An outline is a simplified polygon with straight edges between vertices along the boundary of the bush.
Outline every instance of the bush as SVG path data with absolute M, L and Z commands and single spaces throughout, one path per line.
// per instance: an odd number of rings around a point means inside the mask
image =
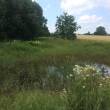
M 73 70 L 73 74 L 71 74 L 68 76 L 69 80 L 69 86 L 67 90 L 68 103 L 67 108 L 69 110 L 109 110 L 110 108 L 110 104 L 109 106 L 110 100 L 110 92 L 109 94 L 110 88 L 109 84 L 110 82 L 110 77 L 107 76 L 103 77 L 101 73 L 97 68 L 87 65 L 83 67 L 84 66 L 79 66 L 77 64 Z

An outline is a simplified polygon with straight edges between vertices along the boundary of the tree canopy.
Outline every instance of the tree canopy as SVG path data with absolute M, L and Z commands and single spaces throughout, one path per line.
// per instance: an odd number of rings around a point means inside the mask
M 69 15 L 66 13 L 64 13 L 64 14 L 58 17 L 57 16 L 56 26 L 55 24 L 56 28 L 56 34 L 64 38 L 71 39 L 71 38 L 75 38 L 76 37 L 75 32 L 78 30 L 79 26 L 78 26 L 76 21 L 75 23 L 75 19 L 74 16 L 70 15 Z
M 105 27 L 101 26 L 99 26 L 98 28 L 97 26 L 95 33 L 94 31 L 94 35 L 107 35 L 107 33 Z
M 47 21 L 43 15 L 43 11 L 41 7 L 38 3 L 34 2 L 31 1 L 33 0 L 0 0 L 0 35 L 1 39 L 16 39 L 29 40 L 34 38 L 35 37 L 41 36 L 45 34 L 45 33 L 49 33 L 47 26 L 46 27 Z

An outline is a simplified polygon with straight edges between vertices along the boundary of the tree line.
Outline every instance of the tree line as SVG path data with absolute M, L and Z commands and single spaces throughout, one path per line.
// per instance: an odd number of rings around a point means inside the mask
M 83 35 L 108 35 L 108 34 L 105 27 L 101 26 L 98 26 L 95 31 L 94 33 L 90 33 L 89 31 Z
M 21 40 L 30 40 L 35 39 L 38 37 L 45 36 L 49 36 L 50 34 L 47 25 L 47 20 L 43 15 L 43 10 L 41 6 L 36 2 L 34 2 L 31 0 L 0 0 L 0 40 L 12 40 L 16 39 Z M 75 17 L 66 13 L 64 13 L 58 17 L 57 18 L 56 25 L 55 23 L 56 29 L 56 33 L 55 31 L 54 36 L 57 36 L 63 38 L 72 39 L 76 38 L 76 34 L 75 33 L 80 27 L 75 20 Z M 105 29 L 106 28 L 99 26 L 94 33 L 96 35 L 106 35 L 107 33 Z M 89 32 L 85 34 L 90 34 L 90 32 Z
M 2 40 L 6 40 L 10 39 L 10 40 L 14 39 L 27 40 L 35 39 L 34 38 L 39 36 L 48 35 L 49 33 L 49 31 L 47 25 L 47 20 L 43 15 L 43 11 L 41 7 L 38 3 L 34 2 L 31 1 L 33 0 L 0 0 L 0 39 Z
M 82 27 L 78 25 L 76 21 L 75 23 L 75 17 L 71 15 L 66 14 L 68 13 L 63 13 L 63 15 L 59 15 L 61 16 L 57 17 L 56 28 L 55 36 L 58 36 L 62 38 L 73 39 L 77 38 L 76 37 L 76 36 L 75 32 Z M 84 34 L 87 35 L 108 35 L 106 30 L 105 27 L 101 26 L 98 26 L 95 31 L 95 32 L 91 34 L 90 32 Z

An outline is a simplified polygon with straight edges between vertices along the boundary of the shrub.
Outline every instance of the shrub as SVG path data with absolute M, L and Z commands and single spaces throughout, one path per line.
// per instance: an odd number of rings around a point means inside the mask
M 73 74 L 71 74 L 68 76 L 69 80 L 69 87 L 67 89 L 68 104 L 67 107 L 68 110 L 109 110 L 110 108 L 110 104 L 109 106 L 110 100 L 110 93 L 109 95 L 110 87 L 109 85 L 110 81 L 110 77 L 107 76 L 103 77 L 99 69 L 98 71 L 97 68 L 87 65 L 83 67 L 84 66 L 79 66 L 77 64 L 73 70 Z

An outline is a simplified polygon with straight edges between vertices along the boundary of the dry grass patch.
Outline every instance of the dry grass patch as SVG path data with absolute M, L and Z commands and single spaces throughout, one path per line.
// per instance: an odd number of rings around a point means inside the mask
M 85 40 L 89 40 L 102 41 L 110 42 L 110 36 L 100 36 L 96 35 L 98 36 L 94 35 L 78 35 L 78 39 Z

